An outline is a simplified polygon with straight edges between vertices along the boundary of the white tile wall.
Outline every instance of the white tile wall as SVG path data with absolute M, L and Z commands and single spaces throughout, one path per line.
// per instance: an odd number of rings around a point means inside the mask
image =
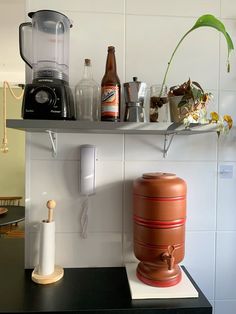
M 172 0 L 168 0 L 164 1 L 160 0 L 153 0 L 139 1 L 137 4 L 137 0 L 127 0 L 126 3 L 127 14 L 153 15 L 176 16 L 191 16 L 198 17 L 209 12 L 215 15 L 219 15 L 220 11 L 220 1 L 212 1 L 208 0 L 208 1 L 201 0 L 197 2 L 185 0 L 179 0 L 178 5 L 174 5 Z
M 236 305 L 236 301 L 234 300 L 229 300 L 225 301 L 220 300 L 215 302 L 215 310 L 214 314 L 220 314 L 222 313 L 233 314 L 235 313 Z
M 235 52 L 232 53 L 230 59 L 231 68 L 231 72 L 229 74 L 226 70 L 226 60 L 227 50 L 225 41 L 223 37 L 224 36 L 221 36 L 220 47 L 220 69 L 219 73 L 220 77 L 220 89 L 222 90 L 226 90 L 235 91 L 236 89 L 235 83 L 236 81 L 236 75 L 235 71 L 236 65 Z M 230 19 L 226 18 L 222 20 L 231 36 L 232 39 L 235 47 L 236 38 L 235 19 Z M 223 8 L 227 9 L 231 10 L 227 12 L 232 12 L 233 15 L 235 11 L 234 10 L 235 2 L 231 0 L 231 6 L 223 5 L 223 2 L 222 5 L 222 10 L 223 12 Z
M 235 191 L 236 181 L 235 173 L 236 169 L 236 164 L 231 162 L 225 162 L 219 164 L 218 173 L 219 173 L 218 188 L 218 199 L 217 222 L 217 229 L 220 230 L 232 230 L 236 231 L 236 213 L 235 209 L 236 199 L 236 195 Z M 225 165 L 234 167 L 233 168 L 233 177 L 232 179 L 226 178 L 222 178 L 220 175 L 220 167 L 225 166 Z
M 235 281 L 236 273 L 235 265 L 236 261 L 236 256 L 234 252 L 234 248 L 236 239 L 236 232 L 232 231 L 224 231 L 220 232 L 217 232 L 217 236 L 216 259 L 216 299 L 222 300 L 227 299 L 236 299 Z
M 0 0 L 0 24 L 1 22 L 0 32 L 1 44 L 2 48 L 0 51 L 0 79 L 1 85 L 4 80 L 6 80 L 12 83 L 24 83 L 24 63 L 20 56 L 19 51 L 19 40 L 18 27 L 20 23 L 24 22 L 25 8 L 25 0 L 14 0 L 10 1 L 6 0 Z
M 236 132 L 234 128 L 227 136 L 221 135 L 219 140 L 215 134 L 188 136 L 175 136 L 166 159 L 163 159 L 163 136 L 149 135 L 58 134 L 58 153 L 56 158 L 52 157 L 47 134 L 32 134 L 28 137 L 27 152 L 27 212 L 26 267 L 37 264 L 38 231 L 37 222 L 44 218 L 46 213 L 45 202 L 51 198 L 55 198 L 58 204 L 56 210 L 56 262 L 66 267 L 109 266 L 122 265 L 124 261 L 135 261 L 132 246 L 132 181 L 143 173 L 149 171 L 170 171 L 185 179 L 188 185 L 187 212 L 186 253 L 183 263 L 214 306 L 215 314 L 231 314 L 236 312 L 236 298 L 234 286 L 236 254 L 234 247 L 236 232 L 235 196 L 236 186 L 235 172 L 236 162 Z M 180 0 L 177 4 L 172 1 L 151 0 L 77 1 L 56 1 L 28 0 L 28 11 L 46 8 L 62 11 L 75 22 L 71 32 L 70 82 L 73 87 L 82 76 L 83 58 L 90 57 L 93 62 L 94 77 L 99 83 L 104 73 L 107 45 L 115 45 L 118 71 L 121 82 L 130 81 L 134 75 L 150 85 L 161 81 L 171 53 L 179 40 L 201 14 L 210 13 L 222 18 L 234 42 L 236 42 L 236 29 L 235 4 L 234 0 L 198 1 Z M 189 77 L 198 81 L 205 89 L 213 92 L 215 100 L 210 111 L 219 110 L 221 114 L 231 114 L 236 121 L 236 71 L 235 52 L 231 59 L 231 73 L 227 75 L 225 64 L 227 52 L 224 38 L 212 29 L 201 28 L 195 31 L 183 41 L 173 61 L 167 82 L 169 86 L 174 84 L 181 83 Z M 79 147 L 83 144 L 93 144 L 97 146 L 96 174 L 96 194 L 90 198 L 88 236 L 85 240 L 80 237 L 81 228 L 80 223 L 81 205 L 84 199 L 79 194 Z M 234 170 L 232 179 L 222 179 L 219 174 L 219 165 L 232 165 Z
M 124 61 L 124 57 L 123 53 L 124 49 L 124 18 L 122 14 L 108 13 L 95 13 L 73 12 L 71 11 L 66 14 L 73 20 L 74 25 L 71 30 L 70 71 L 70 82 L 73 87 L 81 78 L 83 73 L 84 59 L 88 58 L 92 59 L 94 78 L 97 82 L 100 82 L 104 74 L 107 54 L 107 46 L 116 46 L 116 59 L 118 70 L 119 68 L 118 74 L 121 81 L 124 81 L 124 72 L 123 67 Z
M 235 18 L 236 16 L 235 14 L 236 10 L 236 3 L 234 1 L 228 0 L 221 0 L 221 16 L 224 18 Z
M 215 236 L 214 232 L 196 232 L 188 231 L 186 234 L 186 250 L 185 257 L 182 263 L 184 264 L 198 284 L 201 288 L 204 293 L 208 298 L 210 300 L 214 299 L 214 284 L 215 262 Z
M 101 13 L 105 12 L 114 13 L 123 13 L 124 11 L 124 0 L 102 0 L 98 1 L 90 0 L 83 1 L 85 0 L 77 0 L 76 2 L 73 0 L 67 0 L 66 2 L 63 0 L 52 0 L 45 2 L 41 0 L 30 0 L 29 2 L 28 0 L 29 10 L 33 11 L 42 9 L 46 9 L 57 10 L 61 12 L 66 11 L 83 11 L 88 11 L 89 13 L 94 12 Z
M 170 57 L 174 49 L 181 38 L 194 24 L 197 19 L 193 18 L 180 16 L 180 17 L 136 15 L 127 15 L 126 22 L 126 79 L 130 80 L 134 74 L 149 84 L 161 83 Z M 172 62 L 167 79 L 167 85 L 170 86 L 182 83 L 190 78 L 200 82 L 205 89 L 216 89 L 218 86 L 218 70 L 217 65 L 219 62 L 219 36 L 217 32 L 211 29 L 200 28 L 195 31 L 182 42 Z M 200 53 L 199 42 L 201 47 L 208 47 L 207 51 Z M 211 75 L 202 75 L 205 71 L 206 66 Z M 133 25 L 142 25 L 137 32 Z

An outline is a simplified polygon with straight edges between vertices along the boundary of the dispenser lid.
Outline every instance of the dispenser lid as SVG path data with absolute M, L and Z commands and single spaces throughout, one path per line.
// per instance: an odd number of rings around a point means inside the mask
M 153 173 L 145 173 L 141 176 L 145 179 L 166 179 L 176 177 L 176 175 L 172 173 L 159 172 L 155 172 Z
M 172 173 L 162 172 L 154 172 L 152 173 L 145 173 L 139 178 L 135 179 L 133 186 L 133 190 L 134 194 L 136 194 L 148 197 L 182 197 L 186 195 L 187 187 L 186 182 Z

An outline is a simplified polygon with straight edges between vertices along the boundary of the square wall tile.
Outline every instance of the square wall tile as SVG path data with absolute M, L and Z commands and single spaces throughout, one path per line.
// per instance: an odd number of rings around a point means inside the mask
M 236 110 L 235 106 L 236 98 L 236 91 L 226 91 L 222 90 L 220 91 L 219 104 L 219 112 L 221 116 L 223 116 L 227 114 L 231 116 L 234 121 L 236 121 Z
M 137 76 L 140 80 L 145 81 L 149 85 L 160 83 L 163 81 L 165 71 L 171 55 L 181 38 L 195 23 L 195 18 L 176 17 L 144 16 L 127 15 L 126 22 L 126 80 L 130 80 L 133 76 Z M 204 89 L 217 89 L 218 85 L 219 44 L 219 34 L 214 30 L 209 28 L 207 29 L 203 27 L 193 32 L 188 36 L 184 40 L 177 51 L 170 68 L 167 79 L 167 85 L 169 86 L 181 84 L 190 78 L 200 83 Z M 134 25 L 143 25 L 135 33 L 134 31 Z M 207 47 L 207 50 L 203 50 L 199 47 Z
M 220 41 L 220 87 L 221 90 L 227 90 L 236 91 L 236 63 L 235 52 L 235 48 L 234 46 L 234 50 L 231 54 L 230 61 L 231 68 L 229 74 L 227 71 L 227 55 L 228 51 L 226 41 L 223 35 L 219 35 L 221 36 Z M 231 38 L 235 47 L 236 37 L 236 20 L 234 19 L 222 19 L 223 24 L 224 22 L 225 27 Z M 234 5 L 230 5 L 228 8 L 235 16 L 235 12 L 233 9 L 235 6 L 235 2 Z
M 220 300 L 232 299 L 236 299 L 235 281 L 236 275 L 236 270 L 235 266 L 236 262 L 236 252 L 235 248 L 236 238 L 236 232 L 230 231 L 226 232 L 222 231 L 217 233 L 217 237 L 216 260 L 216 290 L 215 299 Z
M 185 180 L 187 184 L 187 220 L 186 224 L 187 230 L 215 230 L 216 222 L 216 184 L 217 170 L 215 162 L 171 162 L 167 161 L 163 162 L 146 161 L 142 161 L 125 162 L 125 191 L 124 197 L 125 201 L 124 210 L 124 231 L 128 233 L 132 233 L 132 187 L 133 181 L 146 172 L 169 172 L 174 173 L 179 177 Z
M 65 268 L 82 267 L 115 267 L 122 266 L 122 247 L 121 234 L 109 233 L 90 234 L 86 239 L 82 239 L 79 233 L 56 233 L 55 254 L 55 263 Z M 39 249 L 40 245 L 38 233 L 30 233 L 30 253 L 31 251 L 30 259 L 28 256 L 27 267 L 25 268 L 32 268 L 38 265 L 39 257 Z
M 207 232 L 190 232 L 190 231 L 186 233 L 186 246 L 185 257 L 182 263 L 190 273 L 190 274 L 199 286 L 208 299 L 214 299 L 214 288 L 215 266 L 215 233 L 206 231 Z
M 236 192 L 235 194 L 236 188 L 236 163 L 231 163 L 220 163 L 218 167 L 218 193 L 217 216 L 217 230 L 236 230 L 236 213 L 235 209 L 236 197 Z M 223 178 L 220 172 L 222 166 L 233 166 L 233 171 L 232 178 Z
M 50 139 L 48 133 L 44 132 L 45 133 L 27 133 L 28 137 L 27 142 L 27 147 L 29 147 L 29 151 L 28 156 L 27 158 L 32 160 L 36 159 L 41 160 L 39 159 L 55 160 L 52 153 L 52 149 Z M 58 139 L 59 133 L 58 135 L 57 133 L 57 141 Z M 58 151 L 57 153 L 57 158 L 58 156 Z
M 232 115 L 231 116 L 234 122 L 234 126 L 230 131 L 228 134 L 221 134 L 220 138 L 219 139 L 219 160 L 224 161 L 232 161 L 236 160 L 236 146 L 235 148 L 236 134 L 235 124 L 236 118 L 236 108 L 235 104 L 236 100 L 236 92 L 234 91 L 221 91 L 220 93 L 219 104 L 220 111 L 219 112 L 221 116 L 222 116 L 226 114 Z
M 70 83 L 72 90 L 82 77 L 84 66 L 84 58 L 90 58 L 92 63 L 93 77 L 96 82 L 100 85 L 103 76 L 105 72 L 107 53 L 108 46 L 114 46 L 115 48 L 116 63 L 117 67 L 117 72 L 121 82 L 124 82 L 124 16 L 119 14 L 105 13 L 90 13 L 70 12 L 70 18 L 74 21 L 74 25 L 71 30 L 70 49 Z
M 51 144 L 47 133 L 32 133 L 28 144 L 31 148 L 30 157 L 33 160 L 62 160 L 80 160 L 79 151 L 80 145 L 89 144 L 96 146 L 96 156 L 97 160 L 101 161 L 102 160 L 119 161 L 123 160 L 123 135 L 119 134 L 94 134 L 72 133 L 57 133 L 57 156 L 55 157 L 52 156 Z
M 91 144 L 96 146 L 96 157 L 98 161 L 123 161 L 123 134 L 82 134 L 84 133 L 77 134 L 72 134 L 60 133 L 58 145 L 60 145 L 59 158 L 76 160 L 79 159 L 79 149 L 80 145 Z
M 164 136 L 160 135 L 153 135 L 150 134 L 146 135 L 125 135 L 124 140 L 124 157 L 125 161 L 135 161 L 148 160 L 148 161 L 155 160 L 162 160 L 163 158 Z
M 129 14 L 152 15 L 180 16 L 194 16 L 198 17 L 209 12 L 215 15 L 219 15 L 220 11 L 220 0 L 214 1 L 207 1 L 201 0 L 197 2 L 193 1 L 183 0 L 178 1 L 178 6 L 171 0 L 162 1 L 160 0 L 149 0 L 145 1 L 135 0 L 126 0 L 126 12 Z
M 236 141 L 236 128 L 234 127 L 233 127 L 228 134 L 221 134 L 219 140 L 219 161 L 224 162 L 235 161 L 236 159 L 236 149 L 235 145 Z
M 123 233 L 123 253 L 124 263 L 129 263 L 136 262 L 137 264 L 138 260 L 134 255 L 133 238 L 133 232 L 129 232 L 127 233 Z
M 24 63 L 21 58 L 19 52 L 19 34 L 18 25 L 23 22 L 24 22 L 25 2 L 24 0 L 16 0 L 8 1 L 4 0 L 0 2 L 0 20 L 1 22 L 0 35 L 2 47 L 6 49 L 1 49 L 0 56 L 0 74 L 1 88 L 4 80 L 12 84 L 24 83 L 24 74 L 25 68 Z M 10 95 L 8 102 L 13 101 Z M 8 110 L 10 110 L 11 104 L 8 104 Z M 20 90 L 15 93 L 19 96 Z M 16 105 L 14 103 L 14 108 Z
M 30 178 L 30 197 L 30 209 L 28 212 L 29 216 L 28 218 L 33 228 L 31 231 L 34 231 L 34 224 L 42 220 L 47 218 L 47 211 L 46 204 L 48 200 L 53 199 L 56 201 L 57 205 L 55 211 L 56 230 L 64 230 L 69 228 L 69 230 L 78 230 L 78 222 L 75 215 L 79 212 L 78 204 L 79 192 L 79 163 L 76 161 L 53 161 L 41 160 L 39 161 L 35 160 L 31 161 Z
M 212 161 L 216 160 L 217 148 L 217 133 L 204 133 L 206 134 L 184 135 L 175 135 L 168 150 L 167 155 L 164 159 L 163 155 L 164 143 L 165 137 L 161 135 L 125 135 L 125 160 L 129 161 L 132 160 L 145 160 L 178 161 L 189 160 L 196 161 L 201 160 Z M 169 136 L 167 141 L 171 141 L 171 136 Z
M 234 0 L 221 0 L 221 17 L 226 18 L 236 18 L 236 4 Z
M 120 233 L 101 233 L 89 234 L 86 239 L 81 239 L 79 234 L 73 233 L 58 233 L 56 240 L 56 245 L 60 246 L 60 250 L 57 249 L 56 260 L 60 264 L 65 267 L 118 267 L 123 265 L 122 254 L 122 238 Z M 65 249 L 68 252 L 65 255 Z
M 35 11 L 35 10 L 46 9 L 56 10 L 61 12 L 62 11 L 78 11 L 99 12 L 103 12 L 122 13 L 124 10 L 124 1 L 122 0 L 102 0 L 98 1 L 88 0 L 76 0 L 78 1 L 71 0 L 67 0 L 66 2 L 62 0 L 51 0 L 45 3 L 45 1 L 39 0 L 30 0 L 28 1 L 27 1 L 29 9 Z
M 214 314 L 220 314 L 224 313 L 231 314 L 235 314 L 236 310 L 236 300 L 216 300 L 215 303 L 215 309 Z
M 31 200 L 30 209 L 28 212 L 29 217 L 30 229 L 33 233 L 35 230 L 35 224 L 40 221 L 47 218 L 47 211 L 46 204 L 48 199 L 53 199 L 58 203 L 55 210 L 56 232 L 81 232 L 81 219 L 82 211 L 86 197 L 79 194 L 79 175 L 80 177 L 79 164 L 77 161 L 42 161 L 32 161 L 31 172 L 31 189 L 30 196 Z M 97 232 L 121 232 L 122 228 L 122 166 L 122 162 L 96 162 L 96 194 L 89 197 L 88 202 L 88 233 Z

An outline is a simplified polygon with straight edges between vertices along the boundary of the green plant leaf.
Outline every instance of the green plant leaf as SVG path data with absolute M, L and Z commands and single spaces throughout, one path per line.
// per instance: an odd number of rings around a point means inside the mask
M 194 81 L 192 81 L 192 85 L 194 85 L 198 87 L 202 92 L 203 94 L 204 92 L 204 91 L 200 84 L 198 82 Z
M 205 14 L 207 15 L 204 15 L 199 18 L 191 29 L 190 31 L 192 31 L 200 27 L 211 27 L 217 30 L 223 34 L 226 40 L 228 49 L 228 58 L 227 56 L 228 72 L 229 70 L 229 57 L 231 52 L 234 48 L 233 42 L 232 42 L 231 38 L 227 32 L 223 23 L 214 16 L 209 14 Z
M 208 14 L 207 14 L 198 18 L 198 19 L 192 28 L 184 34 L 184 35 L 180 40 L 174 50 L 167 65 L 167 67 L 161 87 L 160 92 L 160 96 L 162 92 L 166 81 L 168 72 L 174 56 L 180 45 L 187 35 L 193 31 L 194 30 L 200 27 L 210 27 L 214 28 L 223 34 L 226 40 L 228 48 L 227 63 L 227 71 L 230 72 L 230 64 L 229 60 L 230 54 L 234 47 L 232 40 L 230 36 L 226 30 L 224 25 L 222 22 L 212 15 Z

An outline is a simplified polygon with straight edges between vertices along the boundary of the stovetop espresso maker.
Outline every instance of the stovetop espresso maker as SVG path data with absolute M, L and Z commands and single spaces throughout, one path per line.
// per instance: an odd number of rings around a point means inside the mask
M 28 13 L 33 22 L 22 23 L 19 27 L 19 37 L 20 53 L 22 58 L 32 70 L 33 79 L 31 84 L 26 84 L 25 89 L 22 107 L 22 117 L 25 119 L 64 119 L 75 120 L 75 110 L 72 92 L 69 86 L 69 34 L 72 24 L 68 17 L 59 12 L 50 10 L 42 10 Z
M 147 89 L 147 87 L 146 83 L 140 81 L 139 82 L 137 77 L 133 77 L 133 81 L 131 82 L 124 83 L 124 94 L 126 106 L 125 112 L 124 121 L 131 122 L 146 122 L 145 111 L 144 107 Z

